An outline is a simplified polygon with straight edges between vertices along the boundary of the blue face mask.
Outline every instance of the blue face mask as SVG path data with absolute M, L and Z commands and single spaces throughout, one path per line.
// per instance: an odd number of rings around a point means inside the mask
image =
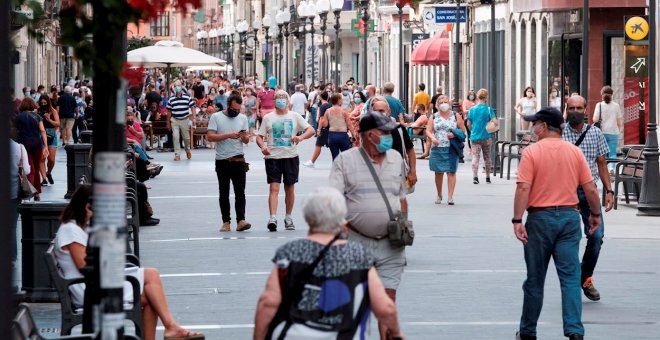
M 287 99 L 277 99 L 276 98 L 275 103 L 276 108 L 282 110 L 286 108 L 287 101 L 285 100 Z
M 393 137 L 389 134 L 387 135 L 381 135 L 380 138 L 379 143 L 375 145 L 379 153 L 384 153 L 391 149 L 393 144 Z
M 177 93 L 181 91 L 183 89 L 179 86 L 175 86 L 174 89 L 176 93 L 177 91 Z
M 361 98 L 357 97 L 355 97 L 354 100 L 355 103 L 357 104 L 361 103 Z
M 349 95 L 349 91 L 344 91 L 341 93 L 345 96 L 348 96 Z

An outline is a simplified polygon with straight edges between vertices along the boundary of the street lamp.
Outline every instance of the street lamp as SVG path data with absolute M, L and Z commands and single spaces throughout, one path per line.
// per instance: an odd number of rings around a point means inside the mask
M 258 44 L 258 38 L 257 34 L 258 32 L 261 28 L 261 22 L 259 18 L 255 18 L 252 23 L 252 27 L 254 36 L 254 42 L 253 63 L 253 76 L 256 83 L 256 73 L 257 57 L 256 59 Z
M 224 27 L 219 29 L 220 43 L 220 48 L 219 50 L 221 55 L 223 59 L 228 60 L 226 46 L 226 30 Z
M 247 32 L 249 28 L 249 23 L 248 25 L 247 21 L 243 20 L 243 21 L 239 22 L 236 28 L 237 31 L 239 35 L 239 37 L 241 49 L 243 52 L 246 48 L 246 38 Z M 241 75 L 245 76 L 246 70 L 246 63 L 245 58 L 242 58 L 241 67 Z
M 299 43 L 302 42 L 302 49 L 303 53 L 302 57 L 303 75 L 303 81 L 306 85 L 307 75 L 306 68 L 306 36 L 307 32 L 306 28 L 307 4 L 305 0 L 302 0 L 297 8 L 297 13 L 300 20 L 301 25 L 299 25 L 298 37 Z
M 316 9 L 319 15 L 321 23 L 322 39 L 322 45 L 321 68 L 322 72 L 321 77 L 324 82 L 325 82 L 327 78 L 326 73 L 326 53 L 325 36 L 325 32 L 327 28 L 327 17 L 330 10 L 330 5 L 329 0 L 319 0 L 316 4 Z
M 234 47 L 234 35 L 236 31 L 234 26 L 230 24 L 230 25 L 227 26 L 225 31 L 229 45 L 229 55 L 228 62 L 232 67 L 232 73 L 234 69 L 233 65 Z M 227 69 L 227 74 L 229 74 L 229 72 Z
M 399 69 L 399 85 L 398 83 L 399 91 L 399 99 L 404 103 L 404 107 L 407 107 L 407 103 L 404 99 L 404 85 L 403 87 L 404 79 L 404 63 L 403 40 L 403 7 L 410 4 L 410 0 L 397 0 L 396 5 L 398 9 L 399 19 L 399 60 L 400 64 Z
M 360 0 L 360 6 L 363 12 L 362 17 L 364 28 L 364 36 L 363 51 L 364 57 L 363 56 L 362 78 L 361 80 L 364 87 L 367 83 L 367 59 L 368 47 L 367 49 L 368 41 L 368 32 L 369 10 L 369 0 Z
M 262 24 L 265 29 L 265 39 L 266 43 L 265 58 L 265 80 L 268 80 L 269 66 L 269 30 L 272 24 L 271 18 L 269 14 L 264 15 L 264 16 L 262 20 Z
M 315 84 L 316 69 L 315 50 L 315 32 L 314 19 L 317 13 L 317 9 L 316 6 L 312 0 L 310 0 L 306 7 L 306 16 L 309 20 L 311 29 L 309 31 L 311 34 L 311 64 L 312 84 Z
M 343 0 L 331 0 L 331 5 L 333 13 L 335 17 L 335 23 L 334 27 L 336 35 L 335 42 L 335 83 L 337 87 L 340 82 L 340 73 L 339 68 L 341 64 L 339 58 L 339 33 L 341 26 L 339 21 L 341 12 L 343 7 Z
M 275 19 L 278 29 L 277 39 L 278 39 L 279 50 L 279 54 L 275 62 L 276 66 L 276 74 L 275 72 L 277 78 L 280 83 L 280 88 L 282 88 L 281 75 L 281 70 L 283 54 L 282 48 L 283 42 L 283 34 L 284 18 L 283 20 L 284 10 L 278 10 L 276 14 Z
M 284 29 L 285 45 L 285 50 L 286 52 L 284 62 L 285 60 L 285 73 L 283 79 L 284 79 L 282 83 L 286 86 L 289 73 L 289 62 L 288 64 L 289 56 L 289 42 L 288 38 L 290 34 L 289 31 L 289 24 L 291 20 L 291 12 L 284 10 L 282 16 L 283 25 Z
M 208 39 L 208 33 L 206 30 L 202 30 L 201 33 L 202 43 L 203 49 L 201 50 L 205 53 L 207 53 L 208 47 L 207 49 Z
M 198 29 L 197 34 L 196 32 L 196 37 L 198 44 L 198 50 L 202 51 L 202 36 L 201 29 Z

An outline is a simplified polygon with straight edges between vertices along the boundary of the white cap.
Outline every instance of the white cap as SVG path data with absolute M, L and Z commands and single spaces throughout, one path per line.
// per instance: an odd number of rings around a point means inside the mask
M 70 86 L 65 86 L 64 91 L 66 93 L 71 93 L 72 91 L 72 87 Z

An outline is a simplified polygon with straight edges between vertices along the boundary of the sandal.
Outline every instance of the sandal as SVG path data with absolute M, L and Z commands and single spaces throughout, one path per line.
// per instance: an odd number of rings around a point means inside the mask
M 164 340 L 204 340 L 206 336 L 202 333 L 194 332 L 190 331 L 186 331 L 186 333 L 185 334 L 181 336 L 177 335 L 173 336 L 164 336 Z
M 423 156 L 418 156 L 417 159 L 428 159 L 428 156 L 427 156 L 421 155 Z
M 438 196 L 435 202 L 435 204 L 442 204 L 442 196 Z
M 448 200 L 447 203 L 449 205 L 453 205 L 455 204 L 453 200 L 453 198 L 452 198 Z

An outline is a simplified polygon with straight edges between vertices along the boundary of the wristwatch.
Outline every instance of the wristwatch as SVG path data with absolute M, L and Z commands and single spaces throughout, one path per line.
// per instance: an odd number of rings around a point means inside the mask
M 610 189 L 605 191 L 607 192 L 605 193 L 609 194 L 613 194 L 614 196 L 614 191 Z
M 598 213 L 590 212 L 590 215 L 596 217 L 600 217 L 601 215 L 601 213 Z
M 518 219 L 512 218 L 511 223 L 512 221 L 512 224 L 522 223 L 522 219 Z

